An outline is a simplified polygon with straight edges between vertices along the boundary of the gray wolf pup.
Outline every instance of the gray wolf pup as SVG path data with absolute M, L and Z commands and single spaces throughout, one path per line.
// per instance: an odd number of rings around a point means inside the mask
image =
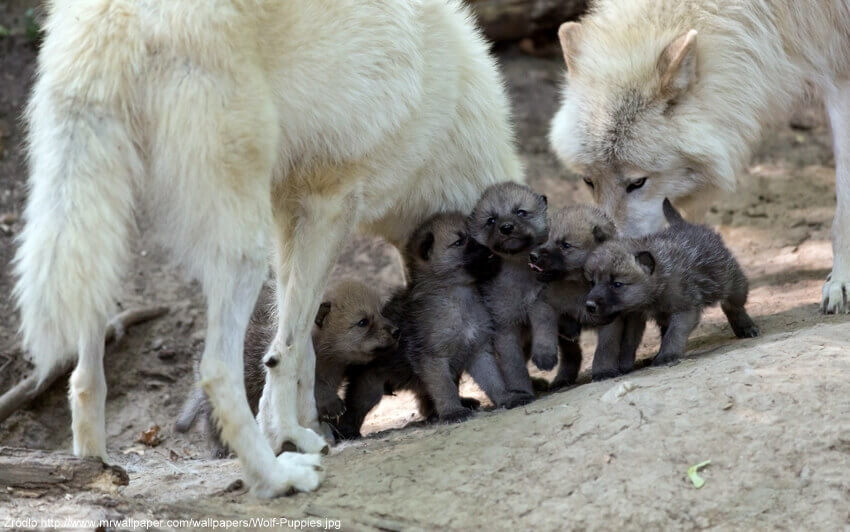
M 684 353 L 688 336 L 698 324 L 704 308 L 719 302 L 736 336 L 742 338 L 759 336 L 758 329 L 744 308 L 748 292 L 748 282 L 739 265 L 718 234 L 705 226 L 690 224 L 682 218 L 666 199 L 662 207 L 670 226 L 666 230 L 637 239 L 612 240 L 599 247 L 588 257 L 585 268 L 586 274 L 593 286 L 586 299 L 587 312 L 603 321 L 612 321 L 621 314 L 641 312 L 653 317 L 662 331 L 661 347 L 653 362 L 659 364 L 671 362 Z

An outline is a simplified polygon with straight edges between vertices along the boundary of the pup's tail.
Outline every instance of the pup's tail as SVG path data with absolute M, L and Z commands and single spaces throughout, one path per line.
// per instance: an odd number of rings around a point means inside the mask
M 687 222 L 675 208 L 672 204 L 669 199 L 665 198 L 663 205 L 663 212 L 668 223 L 672 226 L 676 226 L 686 224 Z
M 17 280 L 14 292 L 21 315 L 21 331 L 24 345 L 41 379 L 56 365 L 75 358 L 78 349 L 102 336 L 106 322 L 113 309 L 129 254 L 130 233 L 134 228 L 134 186 L 142 171 L 142 164 L 125 124 L 102 105 L 96 105 L 57 94 L 41 81 L 36 85 L 28 111 L 30 164 L 29 195 L 25 211 L 25 226 L 18 240 L 19 245 L 14 264 Z
M 175 424 L 175 430 L 182 433 L 187 432 L 196 422 L 200 413 L 204 410 L 204 406 L 207 401 L 206 395 L 200 387 L 196 387 L 187 399 L 182 407 Z

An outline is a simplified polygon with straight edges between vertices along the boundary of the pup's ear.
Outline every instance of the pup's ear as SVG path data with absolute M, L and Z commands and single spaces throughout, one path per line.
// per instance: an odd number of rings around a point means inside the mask
M 329 312 L 331 307 L 331 303 L 326 301 L 321 303 L 318 310 L 317 314 L 315 318 L 315 323 L 319 328 L 323 327 L 324 322 Z
M 641 251 L 636 254 L 635 257 L 637 263 L 648 275 L 652 275 L 654 271 L 656 263 L 654 258 L 650 252 L 646 251 Z
M 674 99 L 688 89 L 697 80 L 697 65 L 696 46 L 697 30 L 691 30 L 672 41 L 664 50 L 659 58 L 657 66 L 660 77 L 660 89 L 662 96 L 668 99 Z
M 546 207 L 548 206 L 548 199 L 546 195 L 540 194 L 542 195 L 539 195 L 540 200 L 545 208 Z
M 581 24 L 576 22 L 566 22 L 561 25 L 558 31 L 558 35 L 567 69 L 570 73 L 574 73 L 575 62 L 578 52 L 578 43 L 581 37 L 582 31 Z
M 418 249 L 418 254 L 421 259 L 425 261 L 429 260 L 433 249 L 435 238 L 433 233 L 429 232 L 424 236 L 419 244 Z
M 594 225 L 592 232 L 594 239 L 597 244 L 600 244 L 614 237 L 615 233 L 613 224 Z

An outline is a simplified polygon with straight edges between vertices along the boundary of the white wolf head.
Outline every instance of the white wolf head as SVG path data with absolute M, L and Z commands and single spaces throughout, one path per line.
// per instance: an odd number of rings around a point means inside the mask
M 703 51 L 697 47 L 697 31 L 688 27 L 687 17 L 680 17 L 673 28 L 653 27 L 641 13 L 618 13 L 620 22 L 615 23 L 609 13 L 594 12 L 581 23 L 566 23 L 558 30 L 568 71 L 562 97 L 562 105 L 551 124 L 550 141 L 557 156 L 571 170 L 583 176 L 599 205 L 614 219 L 619 230 L 626 236 L 638 236 L 663 228 L 662 202 L 666 196 L 692 214 L 693 196 L 734 186 L 736 171 L 748 152 L 748 142 L 742 142 L 737 126 L 725 124 L 729 114 L 718 112 L 702 96 L 707 91 L 716 91 L 699 78 Z

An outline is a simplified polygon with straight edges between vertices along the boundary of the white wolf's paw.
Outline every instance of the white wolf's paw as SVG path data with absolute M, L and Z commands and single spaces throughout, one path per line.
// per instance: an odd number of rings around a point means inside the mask
M 299 427 L 295 428 L 289 439 L 301 452 L 311 454 L 328 454 L 329 447 L 324 438 L 309 428 Z
M 292 427 L 288 430 L 282 430 L 273 423 L 264 422 L 264 419 L 259 419 L 260 427 L 267 440 L 276 454 L 286 449 L 291 449 L 293 445 L 299 452 L 310 454 L 328 454 L 329 447 L 325 440 L 318 434 L 310 429 L 298 426 Z
M 277 457 L 277 465 L 273 471 L 269 472 L 252 485 L 252 492 L 259 498 L 271 498 L 290 494 L 296 491 L 312 491 L 318 488 L 323 479 L 324 472 L 318 455 L 307 455 L 296 453 L 284 453 Z
M 848 300 L 848 290 L 850 290 L 850 279 L 836 276 L 833 271 L 827 278 L 822 290 L 822 311 L 827 314 L 850 313 L 850 300 Z

